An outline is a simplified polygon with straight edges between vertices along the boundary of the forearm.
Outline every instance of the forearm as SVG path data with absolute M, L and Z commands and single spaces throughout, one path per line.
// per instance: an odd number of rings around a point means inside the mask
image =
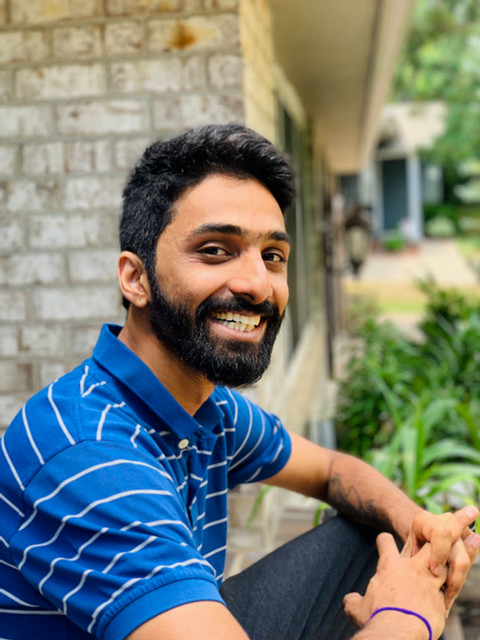
M 378 472 L 362 461 L 346 454 L 334 453 L 330 465 L 325 500 L 341 513 L 370 526 L 394 533 L 405 541 L 409 533 L 414 516 L 420 511 L 419 507 L 412 501 L 397 487 Z
M 407 538 L 414 516 L 421 510 L 404 493 L 378 472 L 358 458 L 318 446 L 295 434 L 291 434 L 292 442 L 292 451 L 289 461 L 282 471 L 267 481 L 271 484 L 293 490 L 329 503 L 340 512 L 356 520 L 378 529 L 393 532 L 403 540 Z

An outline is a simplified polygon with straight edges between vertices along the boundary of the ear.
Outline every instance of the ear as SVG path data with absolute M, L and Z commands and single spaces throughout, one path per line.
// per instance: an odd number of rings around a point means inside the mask
M 120 288 L 124 297 L 132 304 L 136 307 L 141 308 L 146 307 L 150 300 L 150 288 L 145 268 L 143 262 L 135 253 L 128 251 L 123 251 L 120 255 L 118 265 L 118 277 Z

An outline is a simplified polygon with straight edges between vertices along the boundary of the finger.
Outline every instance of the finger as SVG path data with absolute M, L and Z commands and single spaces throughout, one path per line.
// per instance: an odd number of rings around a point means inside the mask
M 471 562 L 473 564 L 480 550 L 480 535 L 471 532 L 463 541 Z
M 397 546 L 393 537 L 390 533 L 382 532 L 377 536 L 376 540 L 376 544 L 379 555 L 380 558 L 384 558 L 389 556 L 398 557 L 399 553 Z
M 459 523 L 463 527 L 467 527 L 475 522 L 479 515 L 479 510 L 475 507 L 472 504 L 461 509 L 454 513 L 454 516 Z
M 344 609 L 346 614 L 353 619 L 358 626 L 362 626 L 367 622 L 365 614 L 362 614 L 362 601 L 363 599 L 360 594 L 355 592 L 353 593 L 349 593 L 345 595 L 343 601 Z
M 430 569 L 434 575 L 439 576 L 450 555 L 453 544 L 460 538 L 465 527 L 474 522 L 478 514 L 478 509 L 472 506 L 467 506 L 453 514 L 443 521 L 441 525 L 432 530 L 431 537 L 432 552 L 430 562 Z
M 458 540 L 453 546 L 449 558 L 449 569 L 444 593 L 446 610 L 449 610 L 463 585 L 472 562 L 466 547 L 462 540 Z

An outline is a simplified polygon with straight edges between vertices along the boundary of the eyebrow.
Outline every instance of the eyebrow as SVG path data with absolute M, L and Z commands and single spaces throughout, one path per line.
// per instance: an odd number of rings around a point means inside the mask
M 226 235 L 232 235 L 241 237 L 246 235 L 245 229 L 237 225 L 217 223 L 207 223 L 200 226 L 193 231 L 191 235 L 192 238 L 208 234 L 214 233 Z M 266 233 L 265 237 L 272 240 L 286 243 L 290 245 L 291 243 L 290 236 L 285 231 L 273 230 Z

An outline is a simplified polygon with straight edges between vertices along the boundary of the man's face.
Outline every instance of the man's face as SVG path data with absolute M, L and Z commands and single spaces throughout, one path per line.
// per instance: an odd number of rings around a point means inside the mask
M 277 202 L 267 189 L 255 180 L 242 180 L 213 174 L 185 193 L 177 202 L 173 219 L 161 235 L 157 243 L 156 282 L 151 283 L 151 325 L 156 336 L 167 349 L 189 367 L 201 373 L 212 382 L 232 386 L 250 384 L 260 377 L 268 365 L 273 344 L 283 317 L 288 298 L 286 262 L 290 251 L 282 214 Z

